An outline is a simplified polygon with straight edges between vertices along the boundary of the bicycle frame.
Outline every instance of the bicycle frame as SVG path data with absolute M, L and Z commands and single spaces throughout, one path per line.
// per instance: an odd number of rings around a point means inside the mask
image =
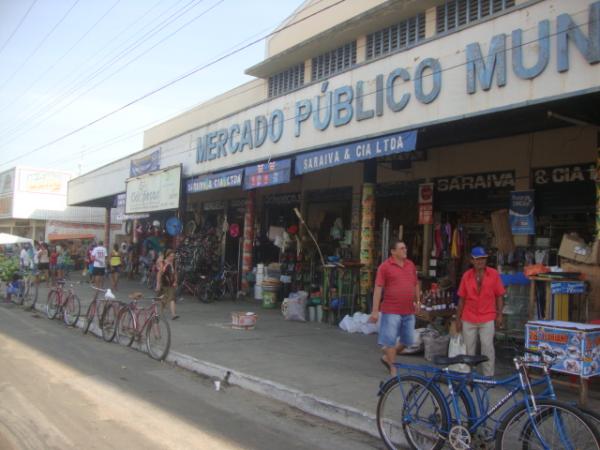
M 139 307 L 135 299 L 126 306 L 132 313 L 134 325 L 134 332 L 136 336 L 142 336 L 143 331 L 151 320 L 155 317 L 160 317 L 158 310 L 157 302 L 153 301 L 151 306 L 145 307 Z M 140 316 L 144 313 L 148 313 L 148 314 L 140 328 L 139 324 L 141 323 Z
M 537 410 L 536 399 L 557 399 L 547 365 L 542 365 L 545 374 L 541 379 L 531 383 L 526 369 L 527 363 L 515 357 L 516 374 L 500 379 L 494 379 L 477 375 L 472 372 L 468 373 L 456 372 L 431 366 L 396 363 L 395 365 L 399 370 L 397 376 L 398 380 L 403 379 L 400 370 L 408 372 L 411 376 L 420 378 L 428 387 L 436 391 L 446 401 L 442 404 L 450 420 L 450 428 L 454 425 L 462 423 L 466 420 L 468 430 L 472 435 L 489 420 L 494 422 L 492 437 L 496 435 L 499 425 L 511 409 L 506 410 L 499 418 L 493 418 L 494 414 L 513 399 L 514 406 L 525 403 L 529 417 L 533 418 Z M 487 390 L 503 386 L 508 392 L 490 409 Z M 466 417 L 460 408 L 459 399 L 461 393 L 468 404 L 470 410 L 474 413 L 474 417 Z M 541 394 L 535 394 L 532 388 L 547 385 Z M 532 419 L 534 433 L 539 439 L 543 441 L 535 424 Z M 449 395 L 445 394 L 440 388 L 441 384 L 448 386 Z M 436 430 L 443 436 L 447 436 L 449 430 Z M 516 397 L 520 392 L 524 395 L 520 401 Z M 475 399 L 469 390 L 474 391 Z M 380 393 L 384 390 L 382 385 Z

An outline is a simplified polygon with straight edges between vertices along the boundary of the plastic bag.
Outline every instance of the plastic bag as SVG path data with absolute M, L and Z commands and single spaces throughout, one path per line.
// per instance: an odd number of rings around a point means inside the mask
M 295 294 L 291 294 L 289 298 L 284 299 L 282 306 L 282 313 L 285 320 L 306 322 L 306 310 L 307 292 Z
M 450 338 L 448 350 L 448 356 L 452 357 L 460 355 L 466 355 L 466 346 L 464 342 L 463 338 L 461 334 L 456 334 Z M 449 366 L 449 370 L 466 373 L 470 372 L 469 365 L 460 363 L 461 364 L 453 364 Z

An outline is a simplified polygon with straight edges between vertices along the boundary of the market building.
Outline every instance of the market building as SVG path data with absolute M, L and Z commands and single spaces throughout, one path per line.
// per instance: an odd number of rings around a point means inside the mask
M 326 319 L 333 321 L 346 312 L 368 309 L 376 267 L 387 254 L 387 242 L 397 236 L 405 241 L 421 275 L 425 291 L 435 282 L 451 292 L 469 263 L 469 248 L 480 244 L 491 251 L 490 263 L 511 275 L 536 262 L 557 266 L 564 233 L 576 232 L 588 244 L 596 240 L 598 223 L 596 171 L 600 142 L 600 1 L 585 0 L 378 0 L 368 1 L 305 1 L 266 41 L 266 58 L 245 72 L 255 79 L 145 132 L 143 150 L 69 181 L 68 205 L 113 208 L 120 196 L 133 242 L 151 241 L 157 248 L 182 245 L 184 237 L 211 255 L 210 266 L 228 264 L 239 269 L 242 288 L 261 276 L 256 267 L 271 264 L 268 276 L 283 284 L 284 293 L 294 289 L 319 290 Z M 559 314 L 562 319 L 590 320 L 600 317 L 600 274 L 597 255 L 569 270 L 587 272 L 589 308 L 584 319 L 581 307 Z M 520 330 L 532 312 L 528 293 L 514 289 L 509 325 Z M 346 262 L 342 275 L 329 263 Z M 320 245 L 313 245 L 307 227 Z

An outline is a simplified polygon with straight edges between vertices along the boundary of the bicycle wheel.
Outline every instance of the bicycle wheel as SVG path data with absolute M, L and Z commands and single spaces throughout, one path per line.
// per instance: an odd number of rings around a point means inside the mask
M 146 327 L 146 343 L 149 354 L 153 359 L 161 361 L 165 359 L 170 349 L 171 335 L 169 323 L 165 319 L 161 319 L 158 315 L 153 317 L 151 317 Z
M 203 303 L 211 303 L 213 300 L 213 296 L 212 298 L 211 291 L 210 282 L 204 282 L 199 285 L 196 290 L 196 298 Z
M 600 414 L 586 408 L 578 407 L 578 409 L 582 412 L 595 428 L 597 430 L 596 431 L 600 432 Z
M 118 315 L 116 336 L 119 343 L 126 346 L 131 346 L 135 337 L 135 322 L 132 311 L 127 308 L 123 308 Z
M 52 320 L 57 316 L 59 308 L 59 293 L 55 290 L 51 290 L 48 294 L 46 308 L 47 317 Z
M 387 448 L 391 450 L 402 448 L 408 443 L 412 449 L 419 450 L 426 449 L 437 450 L 442 448 L 445 442 L 440 433 L 447 430 L 449 418 L 444 406 L 444 400 L 438 392 L 427 386 L 426 382 L 420 378 L 412 376 L 390 379 L 383 388 L 377 406 L 377 424 L 379 432 Z
M 111 342 L 114 338 L 116 333 L 117 327 L 117 309 L 114 304 L 109 304 L 104 310 L 101 321 L 102 335 L 103 339 L 107 342 Z
M 542 449 L 546 450 L 561 449 L 600 450 L 600 438 L 598 432 L 588 418 L 583 413 L 573 406 L 554 400 L 536 400 L 538 410 L 530 415 L 525 405 L 518 405 L 508 412 L 499 427 L 496 439 L 496 449 L 514 450 L 520 448 L 524 450 L 533 450 Z
M 83 333 L 85 334 L 88 332 L 93 320 L 96 313 L 96 301 L 92 300 L 92 301 L 88 307 L 85 317 L 83 329 Z
M 63 319 L 65 323 L 69 326 L 75 326 L 79 318 L 80 314 L 80 301 L 78 297 L 74 294 L 69 294 L 66 299 L 65 303 L 63 306 Z

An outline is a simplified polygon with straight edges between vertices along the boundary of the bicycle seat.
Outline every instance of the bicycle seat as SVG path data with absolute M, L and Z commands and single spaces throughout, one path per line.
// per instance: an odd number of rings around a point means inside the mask
M 470 366 L 475 366 L 483 362 L 488 361 L 488 357 L 484 355 L 456 355 L 458 356 L 450 357 L 438 356 L 434 357 L 434 363 L 437 365 L 442 365 L 446 366 L 454 364 L 466 364 Z

